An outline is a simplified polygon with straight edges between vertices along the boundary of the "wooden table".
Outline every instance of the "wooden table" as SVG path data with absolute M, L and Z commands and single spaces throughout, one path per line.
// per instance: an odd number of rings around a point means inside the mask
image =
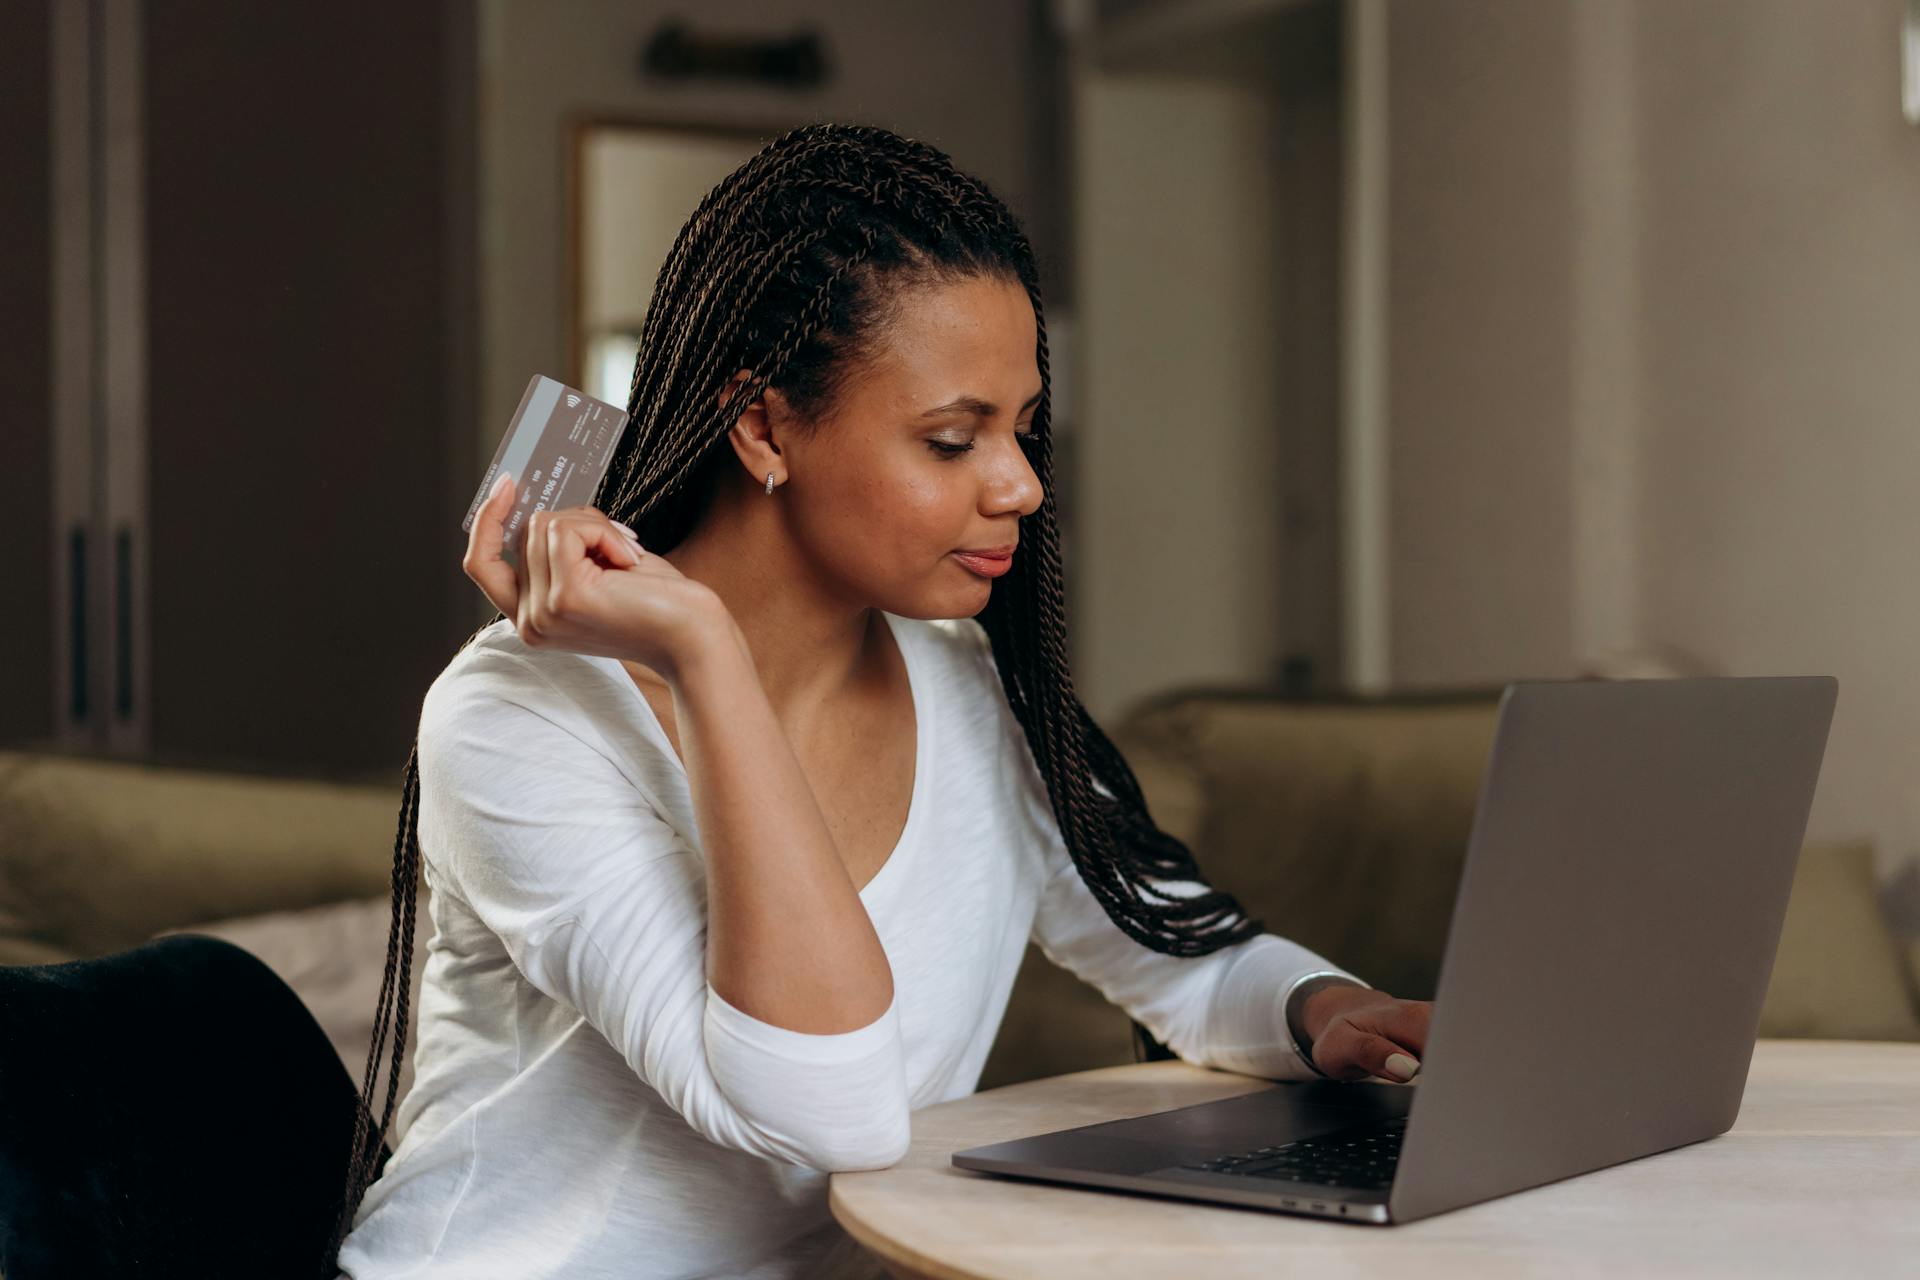
M 832 1175 L 829 1202 L 835 1218 L 895 1276 L 1127 1280 L 1386 1277 L 1644 1276 L 1920 1276 L 1920 1044 L 1762 1039 L 1756 1049 L 1738 1121 L 1720 1137 L 1402 1225 L 1360 1224 L 1020 1181 L 950 1166 L 953 1150 L 1275 1087 L 1262 1080 L 1165 1061 L 1088 1071 L 996 1089 L 915 1112 L 911 1153 L 894 1168 Z

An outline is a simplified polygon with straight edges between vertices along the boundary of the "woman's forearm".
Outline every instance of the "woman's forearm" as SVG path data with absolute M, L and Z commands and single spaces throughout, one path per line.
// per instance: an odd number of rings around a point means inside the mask
M 710 627 L 707 640 L 681 662 L 671 681 L 680 742 L 706 857 L 708 893 L 707 973 L 709 985 L 728 1003 L 765 1022 L 800 1032 L 832 1035 L 865 1026 L 884 1014 L 894 995 L 889 963 L 806 777 L 764 691 L 744 635 L 729 616 Z

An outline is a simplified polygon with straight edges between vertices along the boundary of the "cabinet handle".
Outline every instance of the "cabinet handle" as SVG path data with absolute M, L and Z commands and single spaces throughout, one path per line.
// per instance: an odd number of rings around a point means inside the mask
M 116 600 L 115 623 L 115 658 L 116 676 L 115 715 L 121 723 L 130 722 L 134 711 L 132 645 L 134 630 L 132 623 L 132 588 L 131 531 L 124 523 L 116 532 L 115 551 L 115 578 Z
M 87 597 L 87 539 L 85 526 L 76 524 L 70 531 L 68 581 L 70 589 L 69 619 L 70 657 L 70 699 L 69 712 L 73 722 L 85 724 L 89 717 Z

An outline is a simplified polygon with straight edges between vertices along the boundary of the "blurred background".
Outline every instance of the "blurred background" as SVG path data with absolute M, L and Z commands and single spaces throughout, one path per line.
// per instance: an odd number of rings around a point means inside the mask
M 80 880 L 12 901 L 16 930 L 66 954 L 217 914 L 379 895 L 421 696 L 466 636 L 494 612 L 460 570 L 463 516 L 528 378 L 544 372 L 623 406 L 653 279 L 683 220 L 710 186 L 783 129 L 812 120 L 874 123 L 936 143 L 1023 217 L 1042 264 L 1076 687 L 1103 724 L 1184 688 L 1235 688 L 1290 702 L 1489 698 L 1509 679 L 1587 676 L 1833 674 L 1841 692 L 1807 837 L 1866 851 L 1880 912 L 1895 934 L 1920 935 L 1920 592 L 1920 7 L 1909 0 L 991 0 L 965 4 L 452 0 L 406 4 L 0 0 L 0 209 L 3 528 L 16 624 L 0 631 L 0 742 L 12 750 L 14 838 L 24 841 L 27 772 L 55 760 L 136 769 L 44 801 L 37 875 L 71 863 L 74 832 L 110 825 L 172 894 L 209 843 L 283 852 L 248 893 L 188 899 L 167 918 L 99 900 Z M 365 839 L 352 862 L 299 844 L 327 824 Z M 202 780 L 148 811 L 133 796 L 164 770 Z

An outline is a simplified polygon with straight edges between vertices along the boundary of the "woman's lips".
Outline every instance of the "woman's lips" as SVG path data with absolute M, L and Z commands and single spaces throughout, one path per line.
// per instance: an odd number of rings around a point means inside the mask
M 955 551 L 954 557 L 973 572 L 984 577 L 994 578 L 1003 575 L 1011 569 L 1012 553 L 997 557 Z

